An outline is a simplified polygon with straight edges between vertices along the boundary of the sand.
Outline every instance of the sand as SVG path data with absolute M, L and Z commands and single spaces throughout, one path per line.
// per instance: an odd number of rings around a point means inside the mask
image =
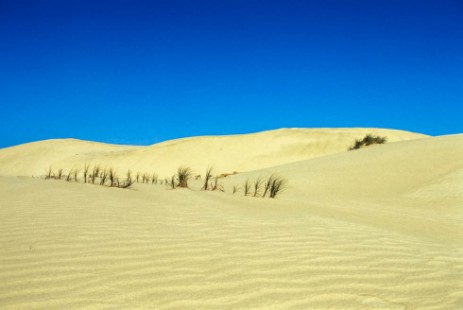
M 463 302 L 463 135 L 432 137 L 393 131 L 384 133 L 404 135 L 391 143 L 348 152 L 344 144 L 369 129 L 338 129 L 308 130 L 298 129 L 266 132 L 240 137 L 207 137 L 184 139 L 147 147 L 118 147 L 73 140 L 46 141 L 0 150 L 0 308 L 5 309 L 378 309 L 462 309 Z M 276 143 L 259 154 L 258 141 L 249 146 L 250 152 L 218 162 L 219 172 L 236 170 L 241 172 L 219 180 L 226 192 L 199 192 L 200 181 L 190 183 L 191 189 L 168 189 L 165 185 L 137 184 L 129 190 L 72 182 L 34 178 L 50 164 L 76 165 L 81 156 L 109 164 L 117 159 L 127 164 L 138 159 L 139 168 L 144 170 L 142 154 L 154 153 L 171 146 L 169 164 L 185 157 L 171 149 L 187 149 L 177 145 L 201 143 L 211 158 L 223 158 L 230 145 L 218 146 L 221 139 L 243 144 L 262 139 L 264 144 Z M 231 187 L 275 172 L 289 180 L 288 188 L 275 199 L 244 197 L 242 191 L 232 196 Z M 192 165 L 202 164 L 197 158 L 191 158 Z M 267 155 L 260 163 L 256 158 Z

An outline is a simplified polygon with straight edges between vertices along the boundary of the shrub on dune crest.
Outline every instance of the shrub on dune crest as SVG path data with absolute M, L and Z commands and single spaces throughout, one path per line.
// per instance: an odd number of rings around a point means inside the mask
M 362 139 L 356 139 L 354 145 L 350 147 L 349 146 L 349 150 L 354 150 L 358 149 L 375 144 L 382 144 L 386 143 L 387 139 L 386 137 L 375 136 L 370 134 L 368 134 Z

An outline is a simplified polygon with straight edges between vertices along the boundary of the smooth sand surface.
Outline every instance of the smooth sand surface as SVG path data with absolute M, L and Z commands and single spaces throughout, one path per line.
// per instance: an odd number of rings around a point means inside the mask
M 300 151 L 309 158 L 294 160 L 290 152 L 284 157 L 282 147 L 272 146 L 278 158 L 257 163 L 254 169 L 220 179 L 226 192 L 199 192 L 200 181 L 191 182 L 191 189 L 168 189 L 165 185 L 136 184 L 130 189 L 111 188 L 88 184 L 14 176 L 35 174 L 42 169 L 35 161 L 46 164 L 47 143 L 88 143 L 74 140 L 40 142 L 0 151 L 0 214 L 0 308 L 7 309 L 375 309 L 463 309 L 463 144 L 463 135 L 428 137 L 410 134 L 409 140 L 347 152 L 345 142 L 340 136 L 356 137 L 357 133 L 326 130 L 318 138 L 337 136 L 330 143 L 315 140 L 310 130 L 293 130 L 304 137 L 313 142 L 311 150 Z M 288 187 L 277 199 L 244 197 L 242 191 L 232 195 L 231 188 L 247 179 L 253 180 L 275 173 L 289 179 Z M 88 161 L 95 154 L 102 163 L 105 155 L 112 164 L 111 152 L 120 160 L 135 153 L 148 152 L 145 148 L 109 146 L 104 151 L 98 146 L 84 155 Z M 18 157 L 16 175 L 9 155 L 21 148 L 26 157 L 34 153 L 38 144 L 44 153 L 21 167 Z M 286 134 L 292 130 L 283 130 L 246 136 L 251 141 L 259 137 Z M 64 164 L 73 162 L 63 151 L 57 158 Z M 211 138 L 200 138 L 206 147 Z M 231 164 L 240 164 L 236 158 L 229 158 Z M 295 137 L 292 150 L 298 149 Z M 218 147 L 215 141 L 210 153 Z

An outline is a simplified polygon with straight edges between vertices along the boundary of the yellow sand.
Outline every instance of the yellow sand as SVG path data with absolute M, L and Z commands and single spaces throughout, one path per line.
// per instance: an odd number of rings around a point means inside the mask
M 149 147 L 124 147 L 103 145 L 73 140 L 47 141 L 0 150 L 0 204 L 0 308 L 7 309 L 290 309 L 463 309 L 463 152 L 463 135 L 427 137 L 401 132 L 383 131 L 387 136 L 400 133 L 404 141 L 348 152 L 344 151 L 353 138 L 361 138 L 366 129 L 326 129 L 322 130 L 282 130 L 244 136 L 195 138 L 169 142 Z M 181 159 L 188 165 L 203 165 L 199 159 L 175 152 L 188 150 L 189 144 L 195 153 L 205 148 L 203 155 L 223 161 L 205 163 L 222 167 L 224 171 L 248 171 L 219 180 L 227 192 L 208 192 L 189 189 L 172 190 L 160 185 L 137 184 L 131 189 L 119 189 L 79 183 L 14 176 L 43 174 L 49 165 L 78 165 L 77 159 L 95 160 L 109 166 L 118 160 L 142 170 L 159 171 L 166 168 L 145 166 L 147 154 L 170 154 L 164 161 L 170 165 Z M 253 180 L 276 173 L 289 179 L 289 187 L 276 199 L 244 197 L 241 191 L 233 196 L 230 189 L 248 179 Z M 228 157 L 231 142 L 247 149 Z M 201 187 L 198 181 L 190 183 L 193 189 Z M 220 140 L 227 141 L 220 151 Z M 194 149 L 194 140 L 202 146 Z M 259 151 L 259 145 L 269 148 Z

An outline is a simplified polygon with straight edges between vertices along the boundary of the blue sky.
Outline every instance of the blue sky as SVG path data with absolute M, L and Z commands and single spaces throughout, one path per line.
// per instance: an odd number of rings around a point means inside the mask
M 212 1 L 178 0 L 153 1 L 121 0 L 78 0 L 44 1 L 0 0 L 0 102 L 2 119 L 0 125 L 0 147 L 44 139 L 70 137 L 111 143 L 146 144 L 187 136 L 244 133 L 284 127 L 378 127 L 402 129 L 434 135 L 463 133 L 463 0 L 355 0 L 283 1 L 233 0 Z

